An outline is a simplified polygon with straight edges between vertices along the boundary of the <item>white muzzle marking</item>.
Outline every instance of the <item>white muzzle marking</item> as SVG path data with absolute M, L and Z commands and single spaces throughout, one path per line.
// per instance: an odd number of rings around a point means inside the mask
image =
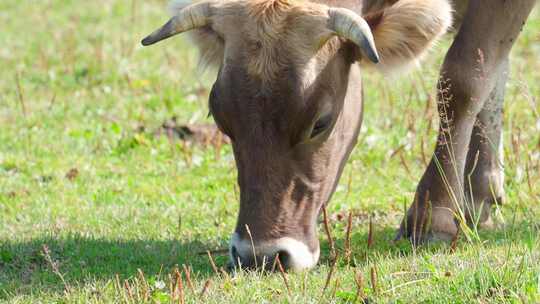
M 319 258 L 320 250 L 318 247 L 315 252 L 311 252 L 306 244 L 290 237 L 285 237 L 270 241 L 260 243 L 256 243 L 252 247 L 251 240 L 241 239 L 237 233 L 234 233 L 231 238 L 230 247 L 229 251 L 231 261 L 235 264 L 239 263 L 237 262 L 233 254 L 232 249 L 234 247 L 238 256 L 242 259 L 253 259 L 254 251 L 258 261 L 265 259 L 265 263 L 273 263 L 272 259 L 280 252 L 286 252 L 288 256 L 287 261 L 287 266 L 289 270 L 298 271 L 311 268 L 317 264 Z

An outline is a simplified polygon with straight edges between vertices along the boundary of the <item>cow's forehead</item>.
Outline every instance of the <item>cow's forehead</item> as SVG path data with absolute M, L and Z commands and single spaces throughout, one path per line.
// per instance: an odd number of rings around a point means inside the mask
M 254 0 L 256 1 L 238 1 L 226 2 L 225 7 L 218 9 L 221 15 L 215 18 L 213 28 L 224 36 L 226 45 L 225 57 L 243 57 L 245 65 L 250 76 L 270 82 L 283 76 L 284 71 L 288 71 L 293 67 L 299 74 L 303 74 L 303 69 L 312 67 L 313 60 L 336 50 L 339 45 L 339 39 L 331 39 L 322 45 L 317 37 L 325 30 L 317 28 L 325 24 L 318 21 L 326 13 L 323 7 L 312 3 L 307 5 L 305 1 L 280 0 L 268 1 Z
M 231 60 L 230 62 L 226 61 L 218 78 L 219 85 L 218 88 L 225 91 L 225 95 L 229 98 L 228 102 L 245 104 L 254 102 L 253 106 L 243 108 L 242 111 L 252 111 L 256 109 L 264 111 L 279 112 L 290 111 L 302 106 L 303 102 L 302 98 L 303 94 L 300 84 L 302 80 L 297 70 L 292 66 L 276 73 L 276 77 L 264 79 L 262 75 L 252 75 L 253 71 L 250 71 L 249 64 L 244 64 Z

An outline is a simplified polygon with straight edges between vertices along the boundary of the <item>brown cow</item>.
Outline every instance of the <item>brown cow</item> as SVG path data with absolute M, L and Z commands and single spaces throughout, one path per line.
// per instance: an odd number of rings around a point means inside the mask
M 410 65 L 417 61 L 451 25 L 451 8 L 447 0 L 347 0 L 343 1 L 261 0 L 200 1 L 192 5 L 181 4 L 174 6 L 174 18 L 142 41 L 145 46 L 190 29 L 205 61 L 220 68 L 211 92 L 209 106 L 218 127 L 231 138 L 238 171 L 238 183 L 241 191 L 238 221 L 231 241 L 230 252 L 232 264 L 249 267 L 265 265 L 277 256 L 288 269 L 305 269 L 315 265 L 319 256 L 319 244 L 316 231 L 316 223 L 322 205 L 327 203 L 334 191 L 344 165 L 355 143 L 362 119 L 362 93 L 361 72 L 367 65 L 385 72 Z M 494 156 L 471 135 L 475 115 L 483 123 L 482 106 L 489 97 L 489 92 L 498 90 L 495 84 L 504 82 L 503 71 L 505 66 L 499 63 L 507 54 L 521 24 L 534 1 L 516 1 L 486 0 L 471 3 L 471 9 L 479 20 L 467 15 L 457 39 L 449 54 L 443 72 L 447 79 L 440 87 L 453 94 L 439 97 L 449 99 L 442 108 L 452 119 L 442 123 L 441 139 L 448 132 L 455 137 L 444 145 L 438 145 L 434 158 L 445 153 L 449 143 L 457 158 L 438 158 L 445 176 L 449 177 L 450 188 L 442 183 L 433 161 L 419 186 L 417 200 L 404 223 L 422 219 L 414 211 L 423 214 L 425 193 L 430 192 L 431 227 L 422 224 L 420 233 L 403 223 L 399 233 L 415 240 L 437 237 L 445 239 L 456 233 L 455 210 L 450 194 L 463 193 L 463 171 L 469 143 L 481 153 L 478 184 L 491 180 L 490 167 L 481 165 L 485 153 L 488 164 Z M 483 66 L 487 67 L 484 83 L 470 82 L 476 64 L 474 58 L 485 46 Z M 490 27 L 480 39 L 476 37 L 489 18 L 496 16 L 498 26 L 505 26 L 500 33 Z M 458 170 L 450 169 L 445 165 L 449 159 L 457 161 Z M 520 10 L 505 2 L 522 3 Z

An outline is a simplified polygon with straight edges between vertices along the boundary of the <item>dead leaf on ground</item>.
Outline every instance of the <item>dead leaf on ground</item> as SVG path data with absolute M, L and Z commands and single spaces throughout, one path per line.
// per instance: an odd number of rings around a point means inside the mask
M 211 124 L 195 123 L 197 124 L 183 124 L 178 122 L 176 116 L 163 123 L 160 129 L 155 132 L 156 136 L 166 136 L 181 140 L 190 143 L 198 144 L 204 146 L 212 146 L 219 147 L 224 144 L 230 144 L 230 139 L 219 130 L 215 125 Z
M 72 168 L 66 173 L 65 177 L 69 180 L 72 181 L 77 178 L 79 174 L 79 170 L 76 168 Z

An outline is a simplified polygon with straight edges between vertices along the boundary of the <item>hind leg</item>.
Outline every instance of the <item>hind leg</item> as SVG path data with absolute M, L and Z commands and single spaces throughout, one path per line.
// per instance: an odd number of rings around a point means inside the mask
M 477 116 L 471 137 L 466 163 L 464 178 L 465 197 L 464 210 L 466 219 L 469 225 L 491 226 L 490 216 L 493 204 L 500 204 L 504 196 L 503 144 L 502 140 L 503 114 L 505 88 L 508 76 L 508 59 L 497 75 L 497 83 Z

